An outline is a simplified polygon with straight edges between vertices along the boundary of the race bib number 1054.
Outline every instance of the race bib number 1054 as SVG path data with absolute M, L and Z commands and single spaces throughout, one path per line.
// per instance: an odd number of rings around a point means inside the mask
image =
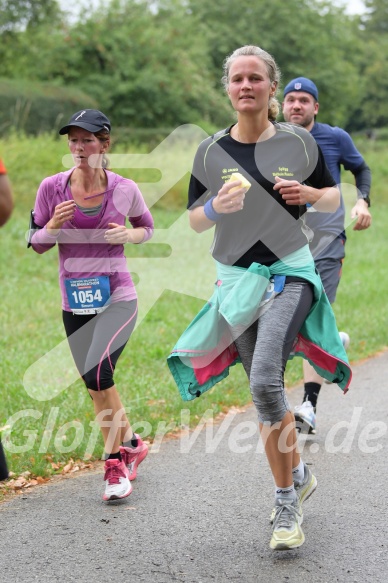
M 86 314 L 95 313 L 101 311 L 109 300 L 110 294 L 110 285 L 108 276 L 97 276 L 92 278 L 70 279 L 66 279 L 65 284 L 67 296 L 70 308 L 75 314 Z

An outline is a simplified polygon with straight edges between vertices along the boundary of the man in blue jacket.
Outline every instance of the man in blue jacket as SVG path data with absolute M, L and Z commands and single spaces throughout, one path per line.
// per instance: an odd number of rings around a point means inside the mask
M 341 184 L 341 165 L 354 174 L 357 191 L 357 201 L 351 212 L 351 218 L 355 220 L 353 230 L 363 230 L 369 228 L 371 221 L 369 193 L 371 185 L 371 171 L 347 132 L 340 128 L 317 122 L 316 117 L 319 111 L 318 90 L 313 81 L 304 77 L 299 77 L 290 81 L 285 87 L 282 108 L 284 119 L 288 122 L 298 124 L 311 132 L 322 151 L 327 165 L 337 184 Z M 311 208 L 306 214 L 306 222 L 312 237 L 310 247 L 330 303 L 334 303 L 341 274 L 343 260 L 345 256 L 345 205 L 341 195 L 341 205 L 335 213 L 320 213 Z M 302 429 L 314 434 L 316 429 L 316 405 L 323 380 L 305 359 L 303 363 L 304 377 L 304 395 L 302 405 L 295 408 L 295 419 Z M 349 345 L 349 337 L 345 332 L 340 332 L 345 348 Z

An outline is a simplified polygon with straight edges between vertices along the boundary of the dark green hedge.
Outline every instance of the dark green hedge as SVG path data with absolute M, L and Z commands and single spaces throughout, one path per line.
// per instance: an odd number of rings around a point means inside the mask
M 21 80 L 14 80 L 0 79 L 0 134 L 4 135 L 11 131 L 22 132 L 35 135 L 45 132 L 57 131 L 61 125 L 64 125 L 73 113 L 84 108 L 99 108 L 94 99 L 84 93 L 79 89 L 32 82 Z

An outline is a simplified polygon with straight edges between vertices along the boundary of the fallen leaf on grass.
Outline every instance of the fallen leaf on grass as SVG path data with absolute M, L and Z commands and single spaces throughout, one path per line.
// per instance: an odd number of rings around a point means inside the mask
M 46 483 L 50 482 L 52 480 L 52 476 L 36 476 L 31 473 L 32 472 L 26 471 L 18 475 L 11 471 L 10 470 L 8 479 L 4 481 L 0 482 L 0 492 L 2 497 L 12 494 L 22 494 L 26 489 Z M 76 463 L 71 459 L 64 467 L 57 478 L 62 474 L 68 474 L 77 472 L 86 469 L 94 468 L 94 463 L 85 463 L 78 459 Z M 54 471 L 56 467 L 60 470 L 64 463 L 58 462 L 59 463 L 51 462 L 51 466 Z
M 19 490 L 47 482 L 50 478 L 44 478 L 40 476 L 34 477 L 30 479 L 26 479 L 22 474 L 16 479 L 12 479 L 4 483 L 5 489 L 15 490 Z
M 38 483 L 39 484 L 45 483 L 45 482 L 49 481 L 49 477 L 43 478 L 45 477 L 39 476 L 38 475 L 35 479 Z
M 11 480 L 8 484 L 9 487 L 16 490 L 20 489 L 26 486 L 27 482 L 26 478 L 20 477 L 19 478 L 15 480 Z
M 62 473 L 69 473 L 72 468 L 73 468 L 74 464 L 74 460 L 72 459 L 70 459 L 68 463 L 63 467 Z

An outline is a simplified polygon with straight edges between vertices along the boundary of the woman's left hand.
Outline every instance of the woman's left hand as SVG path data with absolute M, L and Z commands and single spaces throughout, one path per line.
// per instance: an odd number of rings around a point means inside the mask
M 306 195 L 306 187 L 299 182 L 295 180 L 287 180 L 276 176 L 275 181 L 274 190 L 278 190 L 286 204 L 291 205 L 303 205 L 309 202 L 309 201 Z
M 129 230 L 124 225 L 120 225 L 115 223 L 108 223 L 109 229 L 105 233 L 104 237 L 107 243 L 114 245 L 123 244 L 127 243 L 129 240 Z
M 324 187 L 319 189 L 311 187 L 294 180 L 288 180 L 275 176 L 275 181 L 274 190 L 278 190 L 287 205 L 303 205 L 310 204 L 316 211 L 323 212 L 334 212 L 338 209 L 340 202 L 340 194 L 339 190 L 336 186 L 330 187 Z

